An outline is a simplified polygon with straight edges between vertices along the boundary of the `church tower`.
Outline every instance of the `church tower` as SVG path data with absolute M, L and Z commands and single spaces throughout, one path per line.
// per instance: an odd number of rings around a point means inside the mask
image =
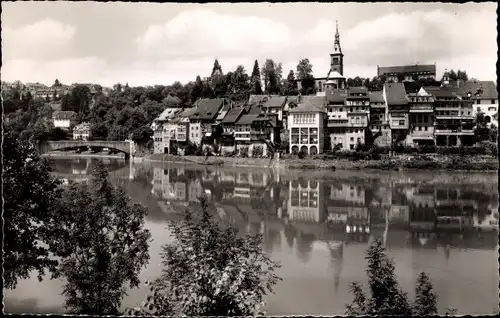
M 338 21 L 336 21 L 336 31 L 333 49 L 333 53 L 330 53 L 331 59 L 331 67 L 330 72 L 334 72 L 335 71 L 339 73 L 341 75 L 343 75 L 343 56 L 344 56 L 341 49 L 339 32 L 338 29 Z

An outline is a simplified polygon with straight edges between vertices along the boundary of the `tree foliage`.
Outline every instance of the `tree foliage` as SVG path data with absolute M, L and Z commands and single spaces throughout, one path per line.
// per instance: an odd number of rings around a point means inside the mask
M 415 301 L 412 305 L 408 300 L 407 294 L 400 287 L 396 279 L 394 262 L 386 254 L 381 240 L 378 239 L 371 244 L 367 251 L 368 267 L 366 271 L 369 279 L 370 297 L 363 292 L 362 286 L 356 282 L 351 283 L 351 291 L 354 296 L 353 302 L 346 306 L 347 310 L 345 315 L 362 316 L 392 316 L 396 315 L 413 316 L 424 316 L 437 315 L 437 296 L 430 281 L 429 276 L 425 273 L 421 272 L 418 277 L 415 292 Z
M 95 315 L 118 314 L 122 298 L 126 293 L 126 283 L 130 288 L 139 287 L 139 272 L 148 262 L 150 233 L 144 226 L 146 210 L 142 205 L 130 202 L 123 188 L 116 188 L 108 181 L 108 174 L 101 162 L 96 163 L 90 183 L 73 183 L 65 190 L 57 208 L 59 218 L 50 245 L 56 256 L 62 259 L 54 273 L 54 277 L 64 277 L 66 281 L 62 294 L 66 297 L 65 306 L 71 313 Z
M 258 60 L 255 60 L 253 70 L 251 76 L 251 83 L 250 85 L 251 93 L 259 95 L 262 94 L 261 79 L 261 75 Z
M 132 311 L 143 315 L 232 316 L 243 316 L 259 314 L 263 301 L 263 297 L 279 279 L 273 272 L 280 265 L 271 260 L 262 251 L 262 236 L 239 235 L 234 227 L 223 227 L 213 220 L 208 208 L 206 198 L 200 198 L 201 208 L 194 210 L 187 209 L 184 222 L 170 223 L 169 227 L 175 238 L 175 242 L 163 246 L 162 256 L 164 267 L 162 275 L 150 287 L 151 292 L 145 305 Z
M 281 62 L 277 64 L 271 59 L 267 59 L 262 69 L 261 73 L 264 79 L 264 88 L 265 93 L 270 94 L 279 94 L 281 90 L 282 68 Z
M 53 211 L 60 194 L 59 186 L 60 182 L 50 175 L 50 167 L 38 155 L 32 144 L 26 141 L 21 141 L 14 131 L 4 130 L 3 143 L 3 171 L 4 229 L 3 262 L 5 287 L 10 289 L 15 288 L 18 280 L 28 278 L 31 271 L 38 270 L 38 279 L 41 280 L 46 268 L 53 270 L 58 263 L 49 257 L 49 250 L 47 246 L 39 244 L 47 241 L 48 234 L 45 225 L 55 222 Z

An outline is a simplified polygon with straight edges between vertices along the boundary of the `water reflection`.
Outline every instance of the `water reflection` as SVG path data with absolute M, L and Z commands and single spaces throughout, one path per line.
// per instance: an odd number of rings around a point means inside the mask
M 152 231 L 156 246 L 150 252 L 158 260 L 160 242 L 164 242 L 166 235 L 160 230 L 167 221 L 181 220 L 183 211 L 190 202 L 195 202 L 202 193 L 210 198 L 210 208 L 221 221 L 231 223 L 246 233 L 263 233 L 264 249 L 284 265 L 278 274 L 284 279 L 276 288 L 276 294 L 268 297 L 268 313 L 272 315 L 305 314 L 321 315 L 344 314 L 346 304 L 353 299 L 349 291 L 349 283 L 356 280 L 366 283 L 364 253 L 370 241 L 380 237 L 396 261 L 396 272 L 404 289 L 411 295 L 417 273 L 423 270 L 430 273 L 440 298 L 439 308 L 453 307 L 466 314 L 480 314 L 498 312 L 497 263 L 498 194 L 496 176 L 491 174 L 467 179 L 450 174 L 438 175 L 430 172 L 425 179 L 422 174 L 358 173 L 327 172 L 323 173 L 297 172 L 262 168 L 222 167 L 158 163 L 147 165 L 134 165 L 132 170 L 124 160 L 113 159 L 108 164 L 112 181 L 125 187 L 132 198 L 148 207 L 148 226 L 157 229 Z M 80 178 L 90 172 L 91 160 L 58 160 L 53 161 L 54 174 L 68 178 Z M 140 277 L 150 279 L 159 275 L 157 263 L 152 263 Z M 132 306 L 143 300 L 140 291 L 125 299 L 125 304 Z

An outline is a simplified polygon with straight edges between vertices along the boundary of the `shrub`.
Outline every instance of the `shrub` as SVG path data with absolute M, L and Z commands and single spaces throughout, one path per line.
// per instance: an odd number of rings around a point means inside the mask
M 190 143 L 189 142 L 184 151 L 184 154 L 187 156 L 193 155 L 197 155 L 196 152 L 198 148 L 196 144 Z
M 252 158 L 258 158 L 263 157 L 263 147 L 261 146 L 254 146 L 252 150 Z
M 497 143 L 489 141 L 484 141 L 480 143 L 480 147 L 484 148 L 485 152 L 483 153 L 490 155 L 492 155 L 496 157 L 498 154 Z
M 300 152 L 299 150 L 298 157 L 300 159 L 302 159 L 306 157 L 307 155 L 307 153 L 301 150 Z
M 424 145 L 420 147 L 419 148 L 419 152 L 422 153 L 426 154 L 431 153 L 435 153 L 437 149 L 436 146 L 432 145 Z
M 174 243 L 163 245 L 162 259 L 164 266 L 161 277 L 155 280 L 150 288 L 152 294 L 147 297 L 146 304 L 136 310 L 141 314 L 160 316 L 252 316 L 261 314 L 260 309 L 263 304 L 263 298 L 280 279 L 273 272 L 281 266 L 267 257 L 262 250 L 262 235 L 239 235 L 236 228 L 231 226 L 223 227 L 214 220 L 209 212 L 206 198 L 202 197 L 199 211 L 186 210 L 184 222 L 169 223 L 169 227 L 175 238 Z
M 378 239 L 367 249 L 368 268 L 366 271 L 368 276 L 371 293 L 371 297 L 366 296 L 360 284 L 356 282 L 352 283 L 350 287 L 354 297 L 353 302 L 346 306 L 346 315 L 387 316 L 399 315 L 410 316 L 422 316 L 437 315 L 437 296 L 434 291 L 428 275 L 423 272 L 419 273 L 415 290 L 415 302 L 410 304 L 407 297 L 407 293 L 400 288 L 394 272 L 395 268 L 394 262 L 386 255 L 385 250 L 380 239 Z
M 243 158 L 248 158 L 249 150 L 249 148 L 247 147 L 241 147 L 239 151 L 240 157 Z

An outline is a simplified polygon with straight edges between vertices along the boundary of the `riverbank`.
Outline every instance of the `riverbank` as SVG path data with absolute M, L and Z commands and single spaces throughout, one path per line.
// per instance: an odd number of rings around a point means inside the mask
M 465 156 L 451 155 L 447 156 L 429 155 L 400 155 L 398 156 L 383 156 L 378 160 L 359 160 L 355 161 L 343 159 L 310 158 L 296 159 L 292 158 L 280 159 L 274 159 L 271 165 L 283 167 L 287 169 L 298 170 L 316 170 L 320 169 L 329 170 L 387 170 L 391 171 L 410 170 L 477 171 L 498 171 L 498 159 L 492 156 Z M 210 157 L 206 161 L 204 156 L 177 156 L 158 154 L 147 156 L 146 161 L 151 161 L 201 164 L 206 165 L 216 165 L 250 167 L 270 167 L 270 160 L 265 158 Z

